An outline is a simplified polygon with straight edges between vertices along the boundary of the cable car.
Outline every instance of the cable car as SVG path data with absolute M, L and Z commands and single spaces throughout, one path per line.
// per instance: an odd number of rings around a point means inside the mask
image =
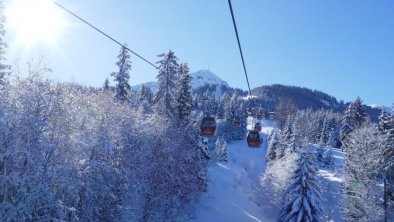
M 213 136 L 215 135 L 216 127 L 216 122 L 214 117 L 204 117 L 202 120 L 200 128 L 200 135 L 203 136 Z
M 247 142 L 249 147 L 251 147 L 256 148 L 261 147 L 262 141 L 262 139 L 260 137 L 260 133 L 256 131 L 249 131 L 247 138 Z
M 235 118 L 233 121 L 233 123 L 234 125 L 239 127 L 240 125 L 241 127 L 241 120 L 239 118 Z
M 260 132 L 262 129 L 261 122 L 256 122 L 254 128 L 255 131 Z

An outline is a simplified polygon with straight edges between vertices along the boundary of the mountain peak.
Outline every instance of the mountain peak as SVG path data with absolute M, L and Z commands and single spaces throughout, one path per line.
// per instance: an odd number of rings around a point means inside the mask
M 210 70 L 200 70 L 190 74 L 192 77 L 191 83 L 192 89 L 196 89 L 205 86 L 210 86 L 214 85 L 219 86 L 224 86 L 229 87 L 228 82 L 224 81 Z M 155 93 L 158 89 L 157 82 L 148 82 L 132 86 L 132 90 L 139 91 L 142 85 L 146 85 L 147 86 Z
M 191 73 L 191 75 L 193 78 L 191 82 L 192 88 L 194 89 L 207 85 L 216 85 L 220 86 L 223 85 L 228 87 L 229 86 L 227 82 L 222 80 L 221 78 L 216 75 L 216 74 L 209 70 L 200 70 L 193 73 Z

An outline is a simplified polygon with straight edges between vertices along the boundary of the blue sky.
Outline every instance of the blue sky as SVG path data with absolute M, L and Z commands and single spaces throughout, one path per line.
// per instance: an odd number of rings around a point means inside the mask
M 250 81 L 252 87 L 277 83 L 305 87 L 322 91 L 334 96 L 340 100 L 349 101 L 359 96 L 368 104 L 375 104 L 391 106 L 394 101 L 394 2 L 390 0 L 372 1 L 349 0 L 315 1 L 305 1 L 232 0 Z M 192 71 L 208 68 L 234 87 L 246 89 L 247 87 L 226 0 L 99 0 L 57 0 L 62 4 L 122 42 L 151 61 L 157 61 L 157 55 L 170 49 L 174 51 L 180 60 L 188 62 Z M 89 85 L 100 86 L 111 71 L 116 71 L 115 63 L 119 47 L 87 26 L 67 14 L 61 12 L 67 24 L 61 31 L 56 46 L 43 42 L 38 42 L 27 49 L 21 46 L 12 44 L 16 34 L 11 27 L 7 27 L 6 41 L 10 44 L 7 56 L 10 62 L 43 56 L 54 70 L 51 79 L 73 81 Z M 133 66 L 130 81 L 131 85 L 155 80 L 157 71 L 137 58 L 132 56 Z M 6 0 L 6 6 L 11 0 Z

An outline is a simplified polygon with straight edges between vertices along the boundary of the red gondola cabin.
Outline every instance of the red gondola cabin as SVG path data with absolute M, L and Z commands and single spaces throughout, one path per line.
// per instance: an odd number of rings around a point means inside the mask
M 247 140 L 248 146 L 251 147 L 256 148 L 261 147 L 261 143 L 262 143 L 260 136 L 260 133 L 256 131 L 251 131 L 248 133 Z
M 200 135 L 203 136 L 213 136 L 215 135 L 216 127 L 216 122 L 214 117 L 204 117 L 201 123 L 200 130 Z
M 235 118 L 233 122 L 234 125 L 240 127 L 241 125 L 241 120 L 239 118 Z

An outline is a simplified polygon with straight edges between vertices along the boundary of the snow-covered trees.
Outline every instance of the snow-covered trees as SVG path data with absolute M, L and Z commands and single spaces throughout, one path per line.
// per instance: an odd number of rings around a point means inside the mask
M 54 83 L 34 74 L 26 79 L 16 78 L 0 94 L 0 221 L 49 221 L 53 220 L 70 221 L 173 221 L 191 212 L 192 204 L 206 188 L 206 163 L 198 146 L 198 130 L 189 125 L 182 128 L 174 128 L 172 124 L 157 115 L 143 115 L 125 103 L 118 103 L 111 93 L 67 83 Z
M 283 158 L 278 158 L 273 161 L 269 162 L 269 163 L 264 174 L 261 178 L 262 192 L 262 198 L 268 201 L 275 212 L 279 208 L 282 203 L 283 192 L 287 189 L 291 182 L 292 173 L 292 169 L 294 169 L 296 165 L 296 161 L 298 158 L 298 153 L 296 152 L 294 153 L 289 153 L 282 157 Z
M 383 181 L 384 189 L 384 202 L 385 218 L 387 221 L 387 215 L 388 205 L 390 201 L 389 195 L 391 197 L 391 201 L 394 191 L 394 142 L 394 113 L 388 114 L 385 109 L 382 109 L 382 112 L 379 118 L 379 123 L 377 127 L 377 130 L 379 137 L 382 141 L 382 147 L 383 147 L 381 156 L 382 170 Z
M 288 188 L 285 194 L 284 202 L 280 210 L 279 221 L 283 222 L 296 221 L 306 221 L 315 222 L 322 221 L 322 215 L 320 191 L 315 165 L 312 154 L 309 149 L 300 154 L 300 158 L 296 162 L 296 169 L 291 179 L 292 183 Z
M 379 164 L 379 159 L 381 148 L 376 132 L 373 126 L 369 125 L 364 126 L 356 129 L 348 135 L 348 138 L 343 145 L 343 147 L 346 152 L 345 170 L 344 189 L 343 191 L 345 196 L 344 206 L 347 217 L 351 221 L 375 221 L 379 217 L 379 213 L 375 196 L 377 195 L 376 190 L 376 185 L 380 169 Z
M 286 118 L 286 119 L 283 130 L 281 132 L 281 136 L 284 142 L 289 143 L 290 143 L 293 133 L 292 125 L 293 121 L 293 117 L 292 114 L 288 114 Z
M 189 73 L 189 68 L 187 63 L 185 63 L 180 65 L 179 70 L 179 80 L 178 84 L 179 86 L 179 90 L 177 94 L 177 107 L 178 119 L 181 121 L 187 121 L 190 116 L 192 109 L 192 102 L 191 87 L 190 83 L 192 78 Z
M 4 29 L 5 16 L 3 2 L 4 1 L 0 0 L 0 87 L 4 84 L 4 80 L 5 76 L 9 73 L 10 66 L 6 64 L 5 63 L 5 50 L 7 46 L 7 45 L 4 41 L 5 30 Z
M 139 109 L 141 112 L 145 114 L 150 113 L 152 112 L 151 103 L 152 105 L 153 94 L 150 88 L 144 84 L 143 84 L 140 89 L 137 96 Z
M 178 60 L 173 51 L 170 50 L 168 53 L 157 55 L 162 59 L 156 63 L 160 64 L 159 65 L 159 73 L 157 76 L 158 90 L 155 95 L 153 102 L 155 106 L 156 111 L 160 114 L 170 118 L 175 119 L 177 110 L 176 108 L 178 103 L 177 98 L 178 74 L 179 67 Z
M 120 50 L 116 64 L 119 68 L 119 70 L 120 71 L 111 73 L 111 77 L 112 75 L 116 84 L 115 89 L 116 97 L 118 101 L 123 102 L 128 101 L 128 99 L 130 92 L 130 87 L 129 83 L 131 66 L 130 55 L 128 51 L 125 46 L 124 48 L 123 45 Z
M 366 120 L 366 114 L 365 107 L 362 103 L 362 100 L 358 97 L 357 96 L 356 100 L 349 104 L 345 112 L 342 122 L 342 127 L 340 130 L 340 140 L 342 144 L 344 143 L 348 135 L 357 128 L 361 127 L 362 125 Z
M 268 148 L 266 156 L 267 162 L 270 163 L 276 159 L 277 157 L 282 156 L 281 154 L 277 154 L 278 150 L 278 146 L 280 145 L 278 128 L 273 128 L 273 129 L 270 135 L 269 140 Z
M 227 144 L 225 140 L 223 138 L 219 138 L 216 140 L 215 147 L 215 152 L 217 156 L 218 160 L 218 161 L 223 162 L 227 162 L 228 160 Z

